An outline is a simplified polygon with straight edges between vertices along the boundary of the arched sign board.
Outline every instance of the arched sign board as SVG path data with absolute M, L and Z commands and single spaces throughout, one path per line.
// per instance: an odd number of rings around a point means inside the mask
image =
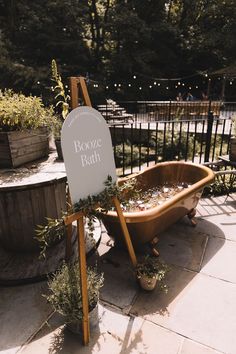
M 109 128 L 105 120 L 100 113 L 91 107 L 84 106 L 76 108 L 70 112 L 63 124 L 61 136 L 61 140 L 63 155 L 70 191 L 71 199 L 73 204 L 77 202 L 81 199 L 86 198 L 90 195 L 94 195 L 99 193 L 105 188 L 104 184 L 109 174 L 114 182 L 117 179 L 111 139 Z

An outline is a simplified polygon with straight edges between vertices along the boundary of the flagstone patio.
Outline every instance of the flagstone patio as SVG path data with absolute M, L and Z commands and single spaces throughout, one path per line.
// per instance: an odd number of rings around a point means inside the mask
M 114 354 L 118 353 L 163 354 L 236 354 L 236 199 L 236 194 L 231 194 L 228 198 L 224 196 L 220 197 L 202 199 L 198 207 L 197 224 L 195 228 L 191 227 L 188 219 L 184 218 L 160 235 L 158 247 L 162 259 L 170 265 L 171 269 L 167 276 L 168 294 L 161 292 L 158 288 L 149 293 L 141 290 L 136 282 L 128 256 L 126 251 L 115 248 L 104 230 L 98 252 L 100 256 L 96 255 L 89 258 L 90 263 L 98 262 L 98 267 L 104 272 L 105 284 L 101 291 L 101 299 L 99 307 L 100 321 L 98 329 L 91 334 L 91 339 L 88 347 L 83 346 L 80 339 L 64 328 L 63 320 L 58 314 L 54 313 L 41 295 L 46 292 L 46 282 L 14 287 L 0 287 L 0 353 L 22 353 L 26 354 L 63 353 L 67 354 L 92 353 Z

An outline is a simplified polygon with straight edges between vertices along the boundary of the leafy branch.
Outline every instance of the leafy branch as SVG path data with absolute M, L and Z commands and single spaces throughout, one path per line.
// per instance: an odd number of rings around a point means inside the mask
M 57 64 L 55 59 L 53 59 L 51 63 L 52 81 L 55 82 L 55 85 L 52 89 L 53 92 L 54 90 L 56 94 L 54 98 L 57 102 L 55 106 L 56 107 L 61 106 L 61 112 L 63 119 L 65 119 L 69 112 L 69 106 L 70 96 L 67 94 L 66 89 L 62 81 L 61 75 L 59 74 Z

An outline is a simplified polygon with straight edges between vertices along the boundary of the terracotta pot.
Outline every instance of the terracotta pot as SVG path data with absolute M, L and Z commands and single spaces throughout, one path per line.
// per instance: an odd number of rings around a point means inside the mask
M 98 303 L 89 313 L 89 323 L 90 329 L 91 331 L 95 329 L 98 325 L 99 321 L 98 307 Z M 67 328 L 72 332 L 75 334 L 82 334 L 82 320 L 77 320 L 79 321 L 75 321 L 67 323 Z
M 158 278 L 154 277 L 151 278 L 146 275 L 139 275 L 138 278 L 140 286 L 145 290 L 151 291 L 152 290 L 156 287 L 157 279 Z
M 236 137 L 231 137 L 230 141 L 229 152 L 229 159 L 232 161 L 236 161 Z

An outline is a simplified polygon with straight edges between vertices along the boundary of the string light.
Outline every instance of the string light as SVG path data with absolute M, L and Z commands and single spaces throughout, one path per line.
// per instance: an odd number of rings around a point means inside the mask
M 142 90 L 142 87 L 139 87 L 139 90 Z
M 206 72 L 205 77 L 208 77 L 208 74 Z
M 117 87 L 117 84 L 114 84 L 114 87 Z
M 109 89 L 108 85 L 107 87 L 106 85 L 106 89 Z
M 178 81 L 178 85 L 181 85 L 180 81 L 179 83 Z
M 193 87 L 189 86 L 189 90 L 193 89 L 191 88 Z
M 134 75 L 133 78 L 136 79 L 136 75 Z
M 234 82 L 230 81 L 230 85 L 234 84 L 232 83 Z
M 131 87 L 131 84 L 129 82 L 128 87 Z
M 166 89 L 168 90 L 169 88 L 167 85 Z
M 182 86 L 185 86 L 184 82 L 183 84 L 182 82 Z
M 158 83 L 158 87 L 159 86 L 162 84 Z
M 196 84 L 196 89 L 198 89 L 198 86 Z
M 154 82 L 154 86 L 155 85 L 158 83 Z
M 121 87 L 121 84 L 118 84 L 118 87 Z
M 152 88 L 152 85 L 149 85 L 149 88 Z

